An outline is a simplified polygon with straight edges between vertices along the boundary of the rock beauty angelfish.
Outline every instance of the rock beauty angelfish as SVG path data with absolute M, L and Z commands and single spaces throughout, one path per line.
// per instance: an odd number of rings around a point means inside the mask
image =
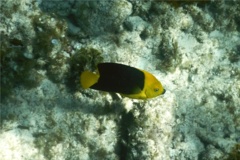
M 103 91 L 111 92 L 115 92 L 120 94 L 124 97 L 127 97 L 135 99 L 142 99 L 153 98 L 160 95 L 165 93 L 165 90 L 160 82 L 150 73 L 149 72 L 132 67 L 126 65 L 115 63 L 99 63 L 97 67 L 99 72 L 95 73 L 88 71 L 84 71 L 80 76 L 80 82 L 83 88 L 85 89 L 90 88 Z

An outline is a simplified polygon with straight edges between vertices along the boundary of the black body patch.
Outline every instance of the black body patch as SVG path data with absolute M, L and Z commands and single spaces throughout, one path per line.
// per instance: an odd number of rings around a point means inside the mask
M 96 83 L 92 86 L 89 88 L 110 92 L 115 92 L 125 94 L 135 94 L 139 93 L 143 90 L 144 86 L 144 81 L 145 77 L 143 72 L 135 68 L 125 65 L 114 63 L 101 63 L 99 64 L 98 65 L 98 69 L 100 77 L 97 83 Z

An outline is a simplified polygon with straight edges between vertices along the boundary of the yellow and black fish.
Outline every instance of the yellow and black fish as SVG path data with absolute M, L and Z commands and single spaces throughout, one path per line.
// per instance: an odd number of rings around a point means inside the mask
M 160 82 L 150 73 L 149 72 L 132 67 L 126 65 L 115 63 L 102 63 L 98 64 L 98 73 L 94 73 L 87 71 L 85 71 L 81 74 L 80 79 L 81 84 L 84 89 L 90 88 L 103 91 L 120 93 L 123 96 L 136 99 L 142 99 L 153 98 L 160 95 L 165 93 L 165 90 Z

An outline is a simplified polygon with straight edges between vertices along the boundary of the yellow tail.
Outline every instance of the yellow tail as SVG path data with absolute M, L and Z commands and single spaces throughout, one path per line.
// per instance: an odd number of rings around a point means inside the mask
M 80 76 L 80 82 L 83 88 L 86 89 L 90 87 L 96 83 L 97 83 L 98 79 L 99 79 L 99 75 L 98 74 L 94 74 L 94 73 L 88 71 L 84 71 Z

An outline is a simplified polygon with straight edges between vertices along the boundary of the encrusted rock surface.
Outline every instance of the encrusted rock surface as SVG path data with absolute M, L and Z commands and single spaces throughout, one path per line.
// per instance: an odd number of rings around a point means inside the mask
M 240 159 L 240 53 L 240 3 L 236 1 L 183 1 L 179 2 L 173 1 L 168 2 L 123 0 L 119 1 L 71 1 L 25 0 L 18 1 L 12 0 L 2 0 L 0 14 L 1 98 L 1 104 L 0 156 L 2 160 L 25 160 L 29 159 L 46 160 L 60 160 L 125 159 L 178 160 L 193 159 Z M 159 97 L 145 101 L 122 98 L 115 94 L 104 93 L 93 90 L 83 90 L 79 83 L 79 75 L 84 70 L 94 70 L 99 62 L 118 62 L 146 70 L 154 74 L 162 83 L 167 90 L 165 94 Z

